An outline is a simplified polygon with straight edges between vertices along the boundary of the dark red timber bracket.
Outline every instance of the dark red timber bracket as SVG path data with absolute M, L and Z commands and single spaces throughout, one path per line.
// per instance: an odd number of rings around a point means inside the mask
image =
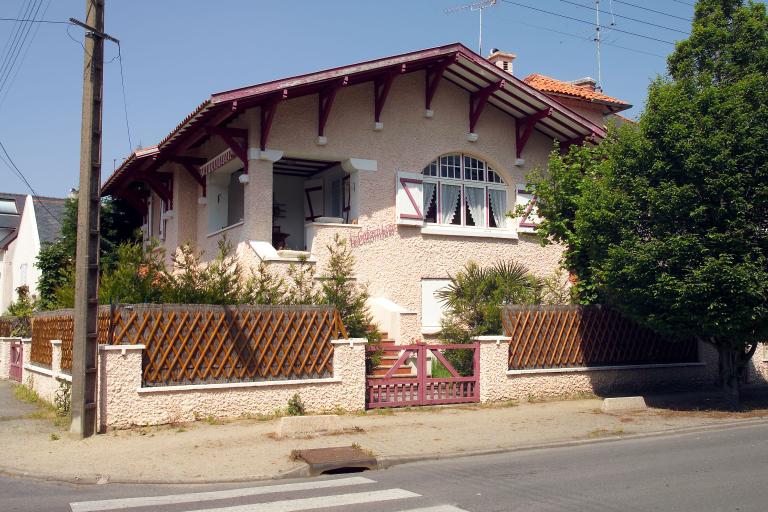
M 169 161 L 180 164 L 189 174 L 202 188 L 202 197 L 206 197 L 207 189 L 205 177 L 200 172 L 199 167 L 206 162 L 206 158 L 187 156 L 175 155 L 170 157 L 169 156 Z
M 477 139 L 475 128 L 477 122 L 487 103 L 490 96 L 495 92 L 504 87 L 506 81 L 502 80 L 501 81 L 493 83 L 484 88 L 474 92 L 470 96 L 469 121 L 469 130 L 468 139 L 472 141 Z
M 260 150 L 265 151 L 278 103 L 288 98 L 288 90 L 285 88 L 282 92 L 272 96 L 263 103 L 260 108 Z
M 553 108 L 549 108 L 534 113 L 528 116 L 516 120 L 516 155 L 518 159 L 522 158 L 522 153 L 529 139 L 532 134 L 536 124 L 543 119 L 553 114 Z
M 140 197 L 135 194 L 122 194 L 120 197 L 128 203 L 143 219 L 147 214 L 148 206 L 146 201 L 146 197 Z
M 173 196 L 172 192 L 164 182 L 154 173 L 149 172 L 145 172 L 137 175 L 137 179 L 145 182 L 150 188 L 156 194 L 169 205 L 169 209 L 173 209 Z
M 350 77 L 346 76 L 341 79 L 334 81 L 326 88 L 319 92 L 318 133 L 317 145 L 323 145 L 327 144 L 327 139 L 325 136 L 324 132 L 331 109 L 333 105 L 336 94 L 340 88 L 347 85 Z
M 247 140 L 248 134 L 247 129 L 217 127 L 209 127 L 207 129 L 209 133 L 217 136 L 227 144 L 227 145 L 239 159 L 243 162 L 244 170 L 244 174 L 248 174 Z M 238 138 L 244 139 L 243 144 L 236 140 Z
M 425 117 L 432 118 L 434 114 L 432 108 L 432 101 L 434 97 L 445 71 L 452 63 L 457 61 L 458 57 L 458 53 L 453 57 L 447 58 L 427 68 L 425 84 Z
M 374 128 L 376 131 L 383 129 L 383 124 L 381 121 L 381 114 L 385 104 L 392 85 L 396 76 L 406 72 L 406 63 L 391 69 L 379 76 L 374 79 L 374 105 L 375 121 Z

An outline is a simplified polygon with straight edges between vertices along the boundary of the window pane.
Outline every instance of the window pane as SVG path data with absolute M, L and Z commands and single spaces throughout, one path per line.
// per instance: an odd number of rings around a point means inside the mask
M 423 184 L 423 209 L 426 222 L 437 223 L 437 187 L 436 183 L 424 181 Z
M 461 187 L 456 185 L 441 185 L 441 198 L 440 202 L 441 210 L 441 223 L 459 225 L 461 224 L 461 212 L 460 205 Z
M 461 159 L 460 155 L 447 155 L 440 158 L 440 176 L 445 178 L 456 179 L 461 179 Z
M 485 226 L 485 200 L 486 202 L 485 188 L 470 187 L 466 186 L 464 193 L 465 197 L 466 219 L 466 225 L 471 226 Z
M 488 180 L 489 182 L 498 183 L 503 183 L 503 182 L 499 175 L 494 171 L 490 168 L 488 168 Z
M 475 181 L 485 181 L 485 162 L 469 156 L 464 156 L 464 179 Z
M 423 173 L 424 175 L 429 176 L 438 176 L 438 163 L 436 159 L 435 161 L 431 162 L 428 166 L 424 168 Z

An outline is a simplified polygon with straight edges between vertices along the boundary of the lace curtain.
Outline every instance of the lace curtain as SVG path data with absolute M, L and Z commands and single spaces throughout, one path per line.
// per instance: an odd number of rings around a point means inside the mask
M 484 213 L 485 205 L 485 189 L 473 187 L 465 187 L 465 199 L 471 216 L 475 226 L 485 226 L 485 217 Z
M 452 224 L 461 192 L 461 187 L 452 185 L 442 185 L 441 204 L 441 222 L 444 224 Z
M 506 226 L 507 194 L 505 190 L 491 189 L 489 187 L 489 198 L 491 209 L 491 211 L 496 227 L 502 228 Z
M 423 184 L 423 215 L 426 216 L 432 202 L 433 196 L 435 193 L 436 187 L 435 183 L 428 182 L 424 181 Z

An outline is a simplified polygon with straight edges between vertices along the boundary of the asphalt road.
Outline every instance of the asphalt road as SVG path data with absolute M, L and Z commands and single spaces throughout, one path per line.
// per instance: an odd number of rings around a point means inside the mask
M 111 484 L 82 486 L 0 477 L 0 511 L 70 511 L 74 512 L 126 510 L 130 512 L 179 512 L 197 510 L 212 512 L 285 512 L 302 510 L 333 512 L 363 511 L 370 512 L 424 511 L 434 512 L 529 511 L 768 511 L 768 423 L 699 433 L 638 439 L 401 465 L 379 471 L 296 480 L 282 480 L 250 484 L 173 486 Z

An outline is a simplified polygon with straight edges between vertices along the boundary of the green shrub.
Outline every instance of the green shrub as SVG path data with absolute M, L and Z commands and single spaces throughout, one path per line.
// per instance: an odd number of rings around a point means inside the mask
M 287 415 L 292 416 L 302 416 L 306 414 L 305 406 L 300 397 L 298 393 L 295 393 L 288 401 L 288 406 L 286 412 Z
M 69 415 L 71 411 L 71 383 L 64 381 L 60 381 L 59 388 L 55 393 L 54 398 L 54 404 L 57 415 L 63 417 Z

